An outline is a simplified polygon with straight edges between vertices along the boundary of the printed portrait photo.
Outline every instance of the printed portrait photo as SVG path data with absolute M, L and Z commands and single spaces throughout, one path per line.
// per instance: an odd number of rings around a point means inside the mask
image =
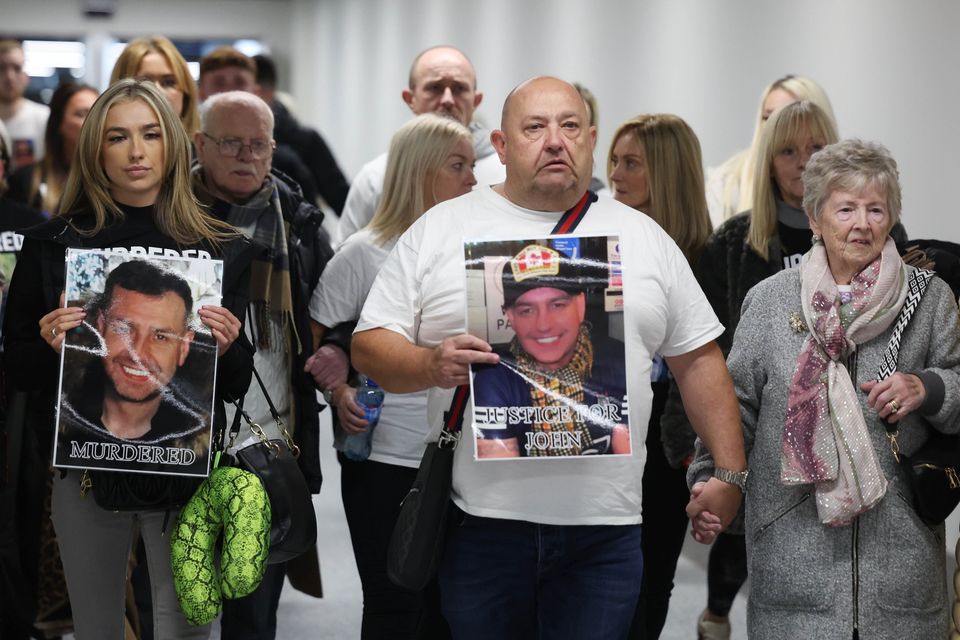
M 213 399 L 216 370 L 216 342 L 196 312 L 204 304 L 221 304 L 223 261 L 118 255 L 95 250 L 68 250 L 66 259 L 66 305 L 82 307 L 87 311 L 83 324 L 67 334 L 62 351 L 54 466 L 90 468 L 184 475 L 206 475 L 209 468 Z
M 487 341 L 501 358 L 498 365 L 473 366 L 471 376 L 474 417 L 473 432 L 476 459 L 532 458 L 537 459 L 593 455 L 610 456 L 631 454 L 623 340 L 622 283 L 618 237 L 614 236 L 562 237 L 535 239 L 466 242 L 464 247 L 468 297 L 468 332 Z

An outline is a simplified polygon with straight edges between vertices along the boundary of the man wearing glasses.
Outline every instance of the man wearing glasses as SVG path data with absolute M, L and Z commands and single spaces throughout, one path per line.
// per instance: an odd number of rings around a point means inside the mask
M 268 105 L 255 94 L 232 90 L 209 97 L 200 107 L 201 127 L 194 137 L 198 163 L 193 172 L 194 191 L 199 201 L 213 214 L 238 228 L 257 246 L 258 254 L 251 267 L 249 308 L 245 330 L 256 349 L 253 362 L 286 426 L 301 449 L 299 464 L 313 492 L 320 490 L 319 443 L 319 410 L 312 376 L 303 370 L 311 348 L 308 303 L 322 269 L 333 253 L 321 226 L 323 215 L 312 203 L 305 202 L 296 186 L 281 174 L 270 172 L 275 146 L 273 138 L 274 115 Z M 226 638 L 274 638 L 277 605 L 283 584 L 285 566 L 269 565 L 260 589 L 242 599 L 225 601 L 220 634 Z M 243 400 L 244 410 L 274 439 L 280 435 L 260 385 L 252 384 Z M 236 442 L 242 446 L 245 437 L 242 431 Z
M 201 58 L 199 71 L 198 90 L 201 101 L 205 101 L 218 94 L 229 91 L 242 91 L 259 95 L 259 87 L 256 81 L 256 64 L 254 60 L 233 47 L 225 46 L 214 50 Z M 305 200 L 312 204 L 317 204 L 319 195 L 318 186 L 305 162 L 292 147 L 284 144 L 274 145 L 272 157 L 272 167 L 290 177 L 299 187 Z

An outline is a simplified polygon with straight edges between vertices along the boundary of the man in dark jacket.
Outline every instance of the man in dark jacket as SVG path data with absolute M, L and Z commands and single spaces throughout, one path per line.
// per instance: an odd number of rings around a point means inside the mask
M 258 55 L 253 58 L 256 64 L 256 81 L 259 86 L 258 93 L 270 106 L 275 116 L 274 137 L 279 145 L 287 145 L 295 151 L 309 170 L 319 194 L 335 213 L 339 216 L 343 208 L 350 186 L 331 151 L 319 132 L 300 123 L 281 101 L 276 99 L 275 94 L 277 79 L 276 66 L 270 58 L 264 55 Z
M 323 214 L 313 205 L 304 201 L 298 189 L 282 174 L 271 171 L 273 141 L 273 115 L 268 105 L 252 93 L 232 91 L 209 97 L 201 106 L 201 129 L 194 138 L 199 165 L 194 170 L 194 191 L 200 201 L 216 216 L 233 224 L 263 249 L 251 268 L 250 304 L 247 313 L 246 330 L 256 349 L 254 363 L 285 426 L 301 449 L 300 466 L 312 491 L 319 492 L 321 480 L 319 461 L 319 410 L 312 378 L 304 372 L 304 363 L 312 351 L 308 307 L 311 292 L 333 251 L 321 226 Z M 224 638 L 275 638 L 276 610 L 283 583 L 285 565 L 269 565 L 263 582 L 258 590 L 245 598 L 225 601 L 221 632 Z M 282 437 L 270 413 L 269 402 L 258 384 L 252 384 L 244 400 L 244 410 L 272 437 Z M 250 435 L 241 433 L 236 442 L 240 444 Z

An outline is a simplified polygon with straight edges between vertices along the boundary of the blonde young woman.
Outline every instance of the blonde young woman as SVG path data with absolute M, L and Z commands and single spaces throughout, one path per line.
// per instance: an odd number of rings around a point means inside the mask
M 695 271 L 711 229 L 704 192 L 701 148 L 695 133 L 683 119 L 671 114 L 639 115 L 623 124 L 615 132 L 608 156 L 607 173 L 614 198 L 645 213 L 652 218 L 674 239 Z M 692 450 L 693 438 L 691 429 L 668 428 L 661 419 L 673 385 L 663 360 L 657 356 L 652 374 L 653 406 L 646 439 L 647 457 L 643 480 L 643 523 L 644 579 L 630 634 L 631 639 L 659 638 L 666 619 L 676 566 L 683 544 L 688 521 L 685 509 L 689 497 L 683 467 L 688 450 Z M 675 388 L 677 411 L 684 411 Z
M 161 35 L 136 39 L 128 43 L 115 63 L 111 76 L 111 84 L 125 78 L 133 78 L 153 81 L 168 99 L 178 115 L 188 135 L 192 136 L 199 128 L 199 102 L 197 85 L 189 71 L 186 61 L 169 39 Z
M 763 126 L 774 112 L 787 104 L 802 100 L 811 101 L 823 111 L 836 129 L 836 120 L 829 100 L 824 90 L 812 79 L 801 76 L 788 75 L 776 80 L 766 87 L 762 95 L 750 147 L 737 153 L 715 169 L 708 171 L 707 198 L 711 219 L 716 226 L 738 213 L 751 209 L 753 205 L 754 177 L 759 155 L 759 143 Z
M 476 183 L 473 172 L 475 156 L 470 131 L 458 122 L 432 114 L 419 115 L 398 130 L 390 144 L 382 198 L 370 225 L 346 239 L 324 271 L 309 306 L 319 336 L 336 325 L 357 320 L 380 266 L 403 233 L 428 209 L 443 201 L 468 193 Z M 393 585 L 386 576 L 386 549 L 402 500 L 415 478 L 422 454 L 427 431 L 426 392 L 387 395 L 372 441 L 372 452 L 368 460 L 356 463 L 340 455 L 342 496 L 364 593 L 363 639 L 394 637 L 438 637 L 439 605 L 435 592 L 424 594 L 406 591 Z M 331 385 L 325 381 L 327 395 L 338 411 L 340 437 L 365 431 L 368 427 L 363 411 L 355 401 L 355 389 L 344 381 Z
M 87 314 L 82 307 L 62 307 L 65 250 L 69 247 L 99 248 L 118 251 L 189 255 L 223 255 L 237 234 L 228 226 L 202 212 L 191 194 L 189 140 L 168 100 L 153 83 L 127 79 L 114 84 L 95 101 L 81 130 L 76 155 L 58 212 L 52 220 L 27 232 L 17 269 L 11 282 L 5 319 L 4 344 L 7 379 L 16 389 L 30 394 L 27 419 L 37 431 L 41 449 L 51 451 L 60 355 L 66 333 L 80 326 Z M 81 495 L 81 470 L 64 470 L 55 477 L 52 501 L 52 518 L 59 542 L 72 609 L 76 634 L 80 638 L 124 638 L 124 601 L 128 556 L 135 530 L 144 540 L 153 594 L 154 635 L 161 638 L 207 638 L 209 627 L 190 627 L 180 612 L 175 596 L 169 558 L 169 529 L 179 512 L 173 504 L 153 510 L 115 512 L 100 508 L 91 496 Z M 248 271 L 238 256 L 225 264 L 223 306 L 203 306 L 198 314 L 216 342 L 219 357 L 216 422 L 222 425 L 223 415 L 220 399 L 242 396 L 249 384 L 252 364 L 251 349 L 241 334 Z M 174 476 L 153 476 L 161 488 L 193 489 Z

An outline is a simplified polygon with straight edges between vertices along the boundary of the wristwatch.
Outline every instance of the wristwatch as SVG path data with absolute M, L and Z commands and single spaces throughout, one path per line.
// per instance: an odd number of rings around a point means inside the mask
M 712 476 L 724 482 L 737 486 L 743 494 L 746 494 L 746 486 L 749 470 L 739 471 L 734 471 L 724 468 L 716 467 Z

